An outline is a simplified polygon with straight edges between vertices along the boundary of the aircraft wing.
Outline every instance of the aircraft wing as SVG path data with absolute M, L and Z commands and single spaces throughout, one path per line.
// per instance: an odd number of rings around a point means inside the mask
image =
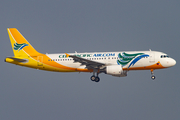
M 91 69 L 98 69 L 106 65 L 103 63 L 98 62 L 90 60 L 75 56 L 76 55 L 70 55 L 66 53 L 65 52 L 66 56 L 66 57 L 70 57 L 73 58 L 74 62 L 78 62 L 82 64 L 80 65 L 86 65 L 86 68 Z

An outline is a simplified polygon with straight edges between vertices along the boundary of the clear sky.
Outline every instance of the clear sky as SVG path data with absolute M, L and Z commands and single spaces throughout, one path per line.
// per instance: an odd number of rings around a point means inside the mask
M 180 58 L 179 54 L 180 48 L 179 46 L 180 42 L 180 1 L 176 0 L 121 0 L 35 0 L 29 1 L 25 0 L 4 0 L 0 2 L 0 54 L 1 58 L 0 63 L 0 119 L 5 120 L 99 120 L 176 120 L 180 119 L 180 96 L 179 62 Z M 101 81 L 97 83 L 91 81 L 90 77 L 93 73 L 56 73 L 37 70 L 18 66 L 4 62 L 5 57 L 13 55 L 7 31 L 7 28 L 17 28 L 33 46 L 37 50 L 42 53 L 71 53 L 75 51 L 80 52 L 92 52 L 148 50 L 150 49 L 164 52 L 176 60 L 176 66 L 167 69 L 154 71 L 156 76 L 156 80 L 152 82 L 150 71 L 129 71 L 127 77 L 113 77 L 109 75 L 100 74 Z

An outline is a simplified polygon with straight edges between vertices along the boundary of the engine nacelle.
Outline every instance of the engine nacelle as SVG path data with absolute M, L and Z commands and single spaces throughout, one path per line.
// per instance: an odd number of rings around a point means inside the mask
M 123 77 L 127 76 L 127 71 L 123 71 L 122 66 L 120 65 L 112 65 L 110 66 L 106 66 L 106 74 L 107 74 L 118 77 Z

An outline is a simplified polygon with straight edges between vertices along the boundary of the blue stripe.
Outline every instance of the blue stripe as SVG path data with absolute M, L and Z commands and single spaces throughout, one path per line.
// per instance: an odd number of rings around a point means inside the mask
M 25 44 L 21 46 L 18 51 L 22 50 L 25 46 L 28 46 L 28 44 Z
M 128 68 L 134 65 L 135 63 L 136 65 L 136 61 L 137 62 L 144 57 L 149 57 L 149 55 L 148 55 L 144 54 L 146 55 L 141 55 L 135 58 L 130 64 Z

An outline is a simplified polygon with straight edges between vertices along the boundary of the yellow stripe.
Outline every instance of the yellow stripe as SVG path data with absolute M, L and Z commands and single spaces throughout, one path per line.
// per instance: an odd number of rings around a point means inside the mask
M 51 58 L 44 54 L 42 54 L 36 51 L 31 45 L 22 35 L 16 28 L 8 28 L 7 30 L 8 32 L 12 47 L 14 54 L 15 57 L 17 58 L 24 59 L 28 59 L 29 61 L 27 63 L 15 62 L 11 60 L 7 59 L 7 63 L 8 62 L 16 64 L 23 66 L 31 67 L 32 68 L 46 70 L 51 71 L 68 72 L 74 72 L 78 71 L 83 72 L 92 72 L 92 70 L 76 68 L 69 67 L 56 63 L 58 62 L 53 61 L 49 61 Z M 25 47 L 21 50 L 19 52 L 18 50 L 14 50 L 14 44 L 17 44 L 15 43 L 22 44 L 24 43 L 27 44 L 29 45 Z M 38 56 L 42 56 L 43 57 L 43 61 L 38 61 Z M 38 66 L 38 62 L 42 63 L 43 64 L 42 66 Z M 70 55 L 66 53 L 67 57 Z

